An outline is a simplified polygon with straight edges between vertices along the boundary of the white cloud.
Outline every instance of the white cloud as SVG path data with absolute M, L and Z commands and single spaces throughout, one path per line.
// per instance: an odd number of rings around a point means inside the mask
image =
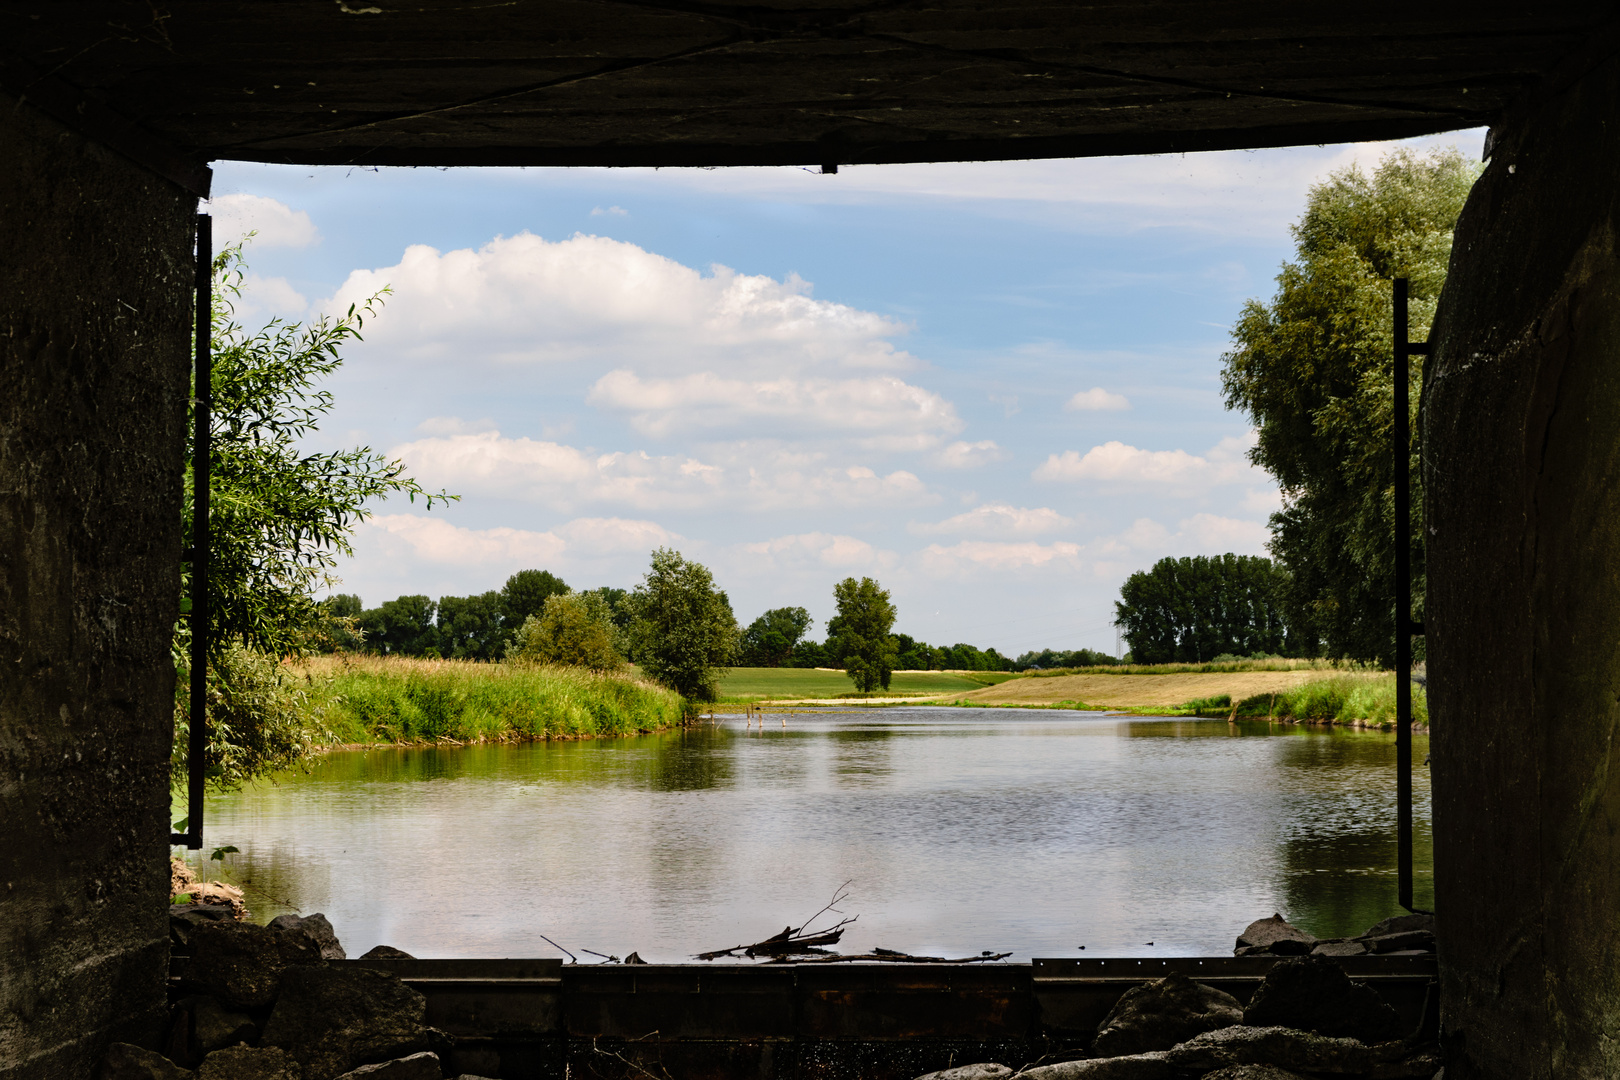
M 1149 486 L 1188 493 L 1200 492 L 1212 487 L 1242 483 L 1265 485 L 1271 483 L 1265 473 L 1247 461 L 1247 450 L 1254 445 L 1256 435 L 1252 430 L 1248 435 L 1224 439 L 1204 455 L 1193 455 L 1183 450 L 1151 451 L 1112 441 L 1093 447 L 1083 455 L 1072 450 L 1052 455 L 1032 473 L 1034 479 L 1048 481 L 1094 481 L 1115 489 Z
M 643 451 L 595 454 L 553 441 L 503 437 L 497 430 L 426 437 L 394 447 L 389 454 L 404 461 L 423 486 L 446 489 L 454 493 L 536 502 L 563 510 L 586 504 L 613 504 L 643 512 L 661 509 L 709 509 L 727 505 L 754 512 L 834 506 L 919 506 L 938 500 L 916 474 L 900 469 L 881 475 L 867 466 L 830 466 L 820 455 L 787 453 L 767 446 L 740 444 L 716 447 L 723 455 L 718 464 L 683 455 L 651 455 Z
M 1086 391 L 1078 392 L 1071 397 L 1064 407 L 1067 411 L 1121 411 L 1130 409 L 1130 401 L 1122 395 L 1110 392 L 1100 387 L 1096 387 Z
M 910 531 L 919 534 L 964 534 L 986 536 L 1030 536 L 1053 532 L 1071 527 L 1074 523 L 1071 519 L 1047 507 L 1031 508 L 1014 507 L 1005 503 L 990 503 L 936 523 L 914 523 L 909 526 Z
M 263 277 L 250 272 L 242 280 L 242 294 L 231 302 L 235 318 L 245 324 L 264 321 L 273 316 L 279 316 L 292 320 L 301 320 L 308 310 L 308 300 L 283 277 Z
M 441 517 L 429 517 L 410 514 L 375 515 L 358 530 L 362 533 L 382 533 L 397 543 L 387 546 L 423 562 L 458 565 L 477 564 L 544 565 L 558 561 L 566 551 L 567 542 L 553 531 L 536 532 L 504 527 L 480 530 L 457 527 Z
M 837 380 L 780 378 L 763 382 L 726 378 L 707 372 L 666 379 L 644 379 L 630 370 L 612 370 L 596 382 L 586 399 L 591 405 L 633 413 L 631 423 L 640 433 L 661 438 L 699 428 L 713 431 L 718 429 L 767 430 L 776 438 L 788 432 L 865 434 L 864 444 L 890 449 L 921 449 L 935 444 L 942 435 L 954 434 L 963 426 L 952 405 L 938 395 L 891 376 Z
M 757 576 L 765 574 L 833 571 L 846 574 L 892 567 L 898 561 L 894 553 L 877 549 L 872 544 L 851 536 L 812 532 L 778 537 L 764 541 L 739 544 L 735 549 L 736 561 L 729 561 L 733 570 Z
M 254 247 L 280 247 L 303 248 L 319 242 L 321 235 L 306 211 L 296 210 L 273 198 L 251 194 L 239 193 L 218 196 L 209 201 L 204 209 L 214 217 L 214 235 L 217 246 L 234 242 L 251 231 L 257 234 L 251 242 Z
M 464 378 L 476 370 L 498 370 L 509 380 L 512 366 L 535 368 L 586 360 L 598 365 L 666 373 L 709 371 L 759 381 L 805 371 L 903 370 L 917 362 L 890 342 L 909 328 L 882 315 L 812 298 L 810 285 L 792 274 L 782 282 L 763 275 L 744 275 L 717 264 L 706 274 L 628 243 L 583 233 L 555 242 L 525 232 L 495 239 L 478 248 L 443 252 L 425 245 L 411 245 L 395 266 L 354 270 L 323 309 L 341 310 L 389 285 L 393 291 L 382 314 L 367 325 L 367 349 L 386 350 L 391 361 L 454 362 Z
M 593 217 L 606 216 L 616 216 L 623 217 L 628 216 L 628 211 L 616 205 L 604 208 L 599 206 L 593 208 L 589 215 Z
M 500 527 L 477 529 L 455 525 L 444 517 L 401 513 L 375 515 L 356 530 L 356 544 L 373 552 L 373 561 L 407 569 L 411 573 L 427 575 L 440 568 L 494 582 L 494 588 L 509 574 L 525 567 L 549 567 L 560 571 L 611 564 L 626 567 L 642 564 L 653 547 L 681 545 L 684 538 L 652 521 L 617 518 L 578 518 L 544 531 Z
M 956 441 L 941 449 L 936 456 L 938 463 L 948 468 L 959 469 L 974 468 L 1005 459 L 1008 455 L 994 440 L 982 440 L 974 442 Z
M 949 546 L 932 544 L 912 557 L 925 573 L 934 577 L 991 572 L 1022 572 L 1063 569 L 1077 571 L 1083 568 L 1082 549 L 1078 544 L 1060 541 L 1046 544 L 1031 541 L 1007 542 L 967 540 Z

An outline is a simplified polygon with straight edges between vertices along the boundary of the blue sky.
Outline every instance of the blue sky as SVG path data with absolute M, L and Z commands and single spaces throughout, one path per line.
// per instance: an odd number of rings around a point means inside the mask
M 626 170 L 318 169 L 231 163 L 216 165 L 213 208 L 222 242 L 255 228 L 243 323 L 338 310 L 387 286 L 393 291 L 328 385 L 338 399 L 322 445 L 365 443 L 406 461 L 420 482 L 463 499 L 431 514 L 400 500 L 376 504 L 339 575 L 370 606 L 405 593 L 460 595 L 494 588 L 520 568 L 549 568 L 577 587 L 634 586 L 659 544 L 709 564 L 745 624 L 769 606 L 804 605 L 820 623 L 831 616 L 834 581 L 869 574 L 893 591 L 900 630 L 939 645 L 964 641 L 1014 654 L 1039 647 L 1113 649 L 1112 604 L 1122 578 L 1168 554 L 1263 553 L 1276 485 L 1246 462 L 1250 425 L 1221 404 L 1218 373 L 1230 326 L 1247 298 L 1268 298 L 1310 185 L 1353 161 L 1371 168 L 1391 143 L 1143 158 L 844 168 L 829 177 L 807 169 Z M 1481 131 L 1417 140 L 1479 155 Z

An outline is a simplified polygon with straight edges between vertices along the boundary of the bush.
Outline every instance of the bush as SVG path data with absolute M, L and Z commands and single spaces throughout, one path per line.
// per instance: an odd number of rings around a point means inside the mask
M 508 645 L 506 652 L 509 659 L 521 662 L 583 667 L 598 672 L 618 671 L 625 663 L 616 646 L 613 613 L 604 597 L 596 592 L 583 594 L 571 591 L 549 598 L 540 616 L 529 615 Z

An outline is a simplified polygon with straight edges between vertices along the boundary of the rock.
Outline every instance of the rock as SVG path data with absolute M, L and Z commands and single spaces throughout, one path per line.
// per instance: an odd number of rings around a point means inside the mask
M 1278 913 L 1269 918 L 1258 920 L 1250 924 L 1238 938 L 1236 944 L 1237 950 L 1248 949 L 1263 950 L 1276 955 L 1302 955 L 1310 952 L 1317 942 L 1313 936 L 1288 924 Z
M 1234 1026 L 1202 1034 L 1162 1055 L 1177 1069 L 1214 1070 L 1240 1065 L 1267 1065 L 1310 1073 L 1365 1073 L 1374 1065 L 1375 1057 L 1367 1046 L 1354 1039 L 1329 1037 L 1282 1027 Z
M 191 931 L 197 925 L 209 922 L 234 922 L 235 918 L 232 909 L 226 905 L 196 905 L 183 904 L 170 906 L 170 942 L 177 950 L 188 951 Z
M 302 1080 L 302 1073 L 296 1060 L 283 1050 L 272 1047 L 235 1046 L 210 1053 L 203 1061 L 196 1075 L 197 1080 Z
M 267 923 L 270 928 L 304 933 L 316 944 L 324 960 L 342 960 L 348 958 L 330 922 L 321 912 L 305 917 L 288 914 L 278 916 Z
M 1025 1070 L 1017 1074 L 1020 1080 L 1170 1080 L 1175 1071 L 1162 1051 L 1138 1055 L 1085 1059 L 1056 1063 Z
M 190 1009 L 192 1038 L 197 1051 L 201 1056 L 244 1042 L 254 1042 L 258 1035 L 257 1027 L 248 1015 L 228 1010 L 212 997 L 201 996 L 190 999 L 185 1003 Z
M 103 1057 L 98 1074 L 98 1080 L 190 1080 L 195 1075 L 159 1054 L 127 1043 L 114 1043 L 109 1046 Z
M 305 1068 L 305 1080 L 330 1080 L 361 1065 L 386 1061 L 428 1049 L 430 1035 L 423 1023 L 427 1000 L 392 974 L 367 968 L 320 966 L 291 967 L 283 976 L 281 993 L 261 1036 L 261 1043 L 286 1048 Z
M 1400 1036 L 1398 1015 L 1373 989 L 1353 982 L 1333 960 L 1315 955 L 1282 961 L 1273 966 L 1251 998 L 1244 1014 L 1244 1024 L 1253 1027 L 1286 1027 L 1332 1037 L 1354 1038 L 1364 1043 L 1382 1042 Z
M 1439 1054 L 1431 1051 L 1425 1051 L 1397 1060 L 1375 1066 L 1368 1076 L 1370 1080 L 1434 1080 L 1440 1080 L 1443 1062 Z
M 914 1080 L 999 1080 L 1013 1075 L 1013 1070 L 1007 1066 L 994 1063 L 983 1063 L 960 1066 L 922 1075 Z
M 1367 946 L 1358 940 L 1319 944 L 1311 950 L 1311 955 L 1335 957 L 1363 955 L 1368 952 Z
M 1272 1065 L 1259 1064 L 1234 1066 L 1206 1074 L 1201 1080 L 1306 1080 L 1298 1074 Z
M 1119 1000 L 1100 1026 L 1092 1051 L 1099 1058 L 1139 1054 L 1159 1050 L 1166 1050 L 1203 1032 L 1242 1023 L 1244 1019 L 1243 1006 L 1237 999 L 1222 991 L 1195 982 L 1185 975 L 1175 974 L 1129 989 Z
M 1402 932 L 1396 932 L 1364 938 L 1368 951 L 1381 954 L 1392 953 L 1400 951 L 1412 951 L 1433 952 L 1435 947 L 1435 937 L 1431 932 L 1424 930 L 1411 930 Z
M 361 1066 L 341 1075 L 337 1080 L 441 1080 L 442 1072 L 438 1056 L 430 1052 L 422 1052 L 381 1063 Z
M 363 955 L 360 959 L 416 959 L 412 955 L 396 948 L 385 945 L 377 945 Z
M 1366 938 L 1377 937 L 1389 934 L 1416 931 L 1423 931 L 1432 935 L 1435 930 L 1434 916 L 1430 914 L 1408 914 L 1385 919 L 1376 924 L 1359 937 Z
M 322 962 L 318 948 L 305 935 L 234 922 L 195 925 L 191 932 L 191 955 L 181 976 L 184 989 L 212 996 L 231 1009 L 265 1008 L 275 1001 L 285 971 Z

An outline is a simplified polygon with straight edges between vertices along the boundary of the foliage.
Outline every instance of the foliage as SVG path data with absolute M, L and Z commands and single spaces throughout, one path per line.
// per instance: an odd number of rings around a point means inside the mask
M 1300 720 L 1346 722 L 1355 721 L 1392 726 L 1396 720 L 1396 675 L 1389 674 L 1373 678 L 1346 676 L 1314 680 L 1276 694 L 1258 694 L 1240 701 L 1236 713 L 1241 717 L 1274 717 Z M 1429 721 L 1426 696 L 1421 687 L 1414 686 L 1412 696 L 1412 719 L 1415 724 L 1427 725 Z
M 1045 649 L 1038 652 L 1028 651 L 1017 657 L 1012 666 L 1013 671 L 1026 671 L 1032 669 L 1068 669 L 1090 667 L 1100 665 L 1115 665 L 1120 662 L 1113 656 L 1103 652 L 1083 648 L 1069 651 Z
M 860 698 L 865 695 L 852 689 L 847 676 L 839 670 L 810 670 L 781 667 L 770 668 L 734 667 L 720 680 L 718 688 L 721 702 L 743 702 L 765 700 Z M 887 694 L 925 698 L 946 694 L 970 692 L 987 685 L 982 676 L 930 671 L 909 672 L 895 671 Z
M 310 703 L 306 690 L 288 674 L 281 662 L 237 641 L 218 649 L 210 661 L 207 685 L 208 743 L 204 761 L 208 784 L 223 791 L 238 788 L 255 777 L 289 767 L 318 741 L 323 741 L 322 713 Z M 189 671 L 181 669 L 174 712 L 175 732 L 170 765 L 171 786 L 178 788 L 186 785 L 189 742 Z
M 612 736 L 665 729 L 680 724 L 686 711 L 680 698 L 663 687 L 629 676 L 594 673 L 578 667 L 472 663 L 464 661 L 343 655 L 302 661 L 299 669 L 308 677 L 311 699 L 323 707 L 330 738 L 344 743 L 452 740 L 474 742 Z
M 438 650 L 438 636 L 435 621 L 438 605 L 427 596 L 419 594 L 400 597 L 364 612 L 357 623 L 364 636 L 367 650 L 378 653 L 421 656 L 430 648 Z
M 1288 651 L 1292 644 L 1281 611 L 1289 580 L 1287 572 L 1266 558 L 1228 554 L 1222 556 L 1161 559 L 1150 571 L 1132 573 L 1121 587 L 1121 599 L 1116 604 L 1116 619 L 1137 663 L 1200 662 L 1225 654 L 1272 654 Z
M 1352 165 L 1312 189 L 1304 216 L 1293 228 L 1297 261 L 1284 263 L 1271 303 L 1247 302 L 1232 332 L 1234 348 L 1224 357 L 1223 381 L 1227 406 L 1250 414 L 1260 433 L 1250 458 L 1277 478 L 1284 494 L 1284 507 L 1272 517 L 1272 552 L 1293 574 L 1285 599 L 1290 625 L 1322 640 L 1329 655 L 1390 664 L 1394 654 L 1393 388 L 1392 278 L 1409 277 L 1412 340 L 1425 339 L 1445 276 L 1455 223 L 1479 169 L 1453 150 L 1422 155 L 1401 149 L 1384 158 L 1370 178 Z M 1413 549 L 1414 596 L 1422 597 L 1423 570 L 1416 417 L 1421 389 L 1421 359 L 1414 357 L 1411 372 L 1413 517 L 1402 529 Z
M 508 578 L 500 593 L 501 613 L 507 637 L 511 637 L 532 616 L 540 617 L 549 598 L 569 592 L 569 586 L 561 579 L 547 571 L 529 569 L 516 572 Z
M 781 667 L 791 659 L 794 649 L 810 626 L 812 621 L 808 610 L 802 607 L 782 607 L 768 610 L 760 616 L 743 632 L 738 660 L 739 665 L 754 667 Z
M 492 661 L 498 658 L 506 644 L 506 637 L 501 594 L 493 590 L 467 597 L 444 596 L 437 602 L 436 641 L 440 655 L 446 658 Z
M 618 671 L 625 662 L 616 647 L 612 607 L 600 592 L 569 592 L 549 598 L 540 617 L 530 615 L 507 647 L 507 657 L 515 661 L 581 667 L 600 672 Z
M 306 630 L 317 618 L 314 590 L 327 582 L 338 557 L 352 555 L 349 537 L 353 526 L 370 515 L 364 505 L 369 499 L 399 493 L 424 497 L 429 508 L 450 496 L 429 493 L 404 473 L 404 465 L 364 447 L 304 454 L 298 444 L 314 433 L 334 402 L 331 393 L 314 385 L 340 365 L 339 345 L 359 337 L 364 319 L 376 313 L 382 293 L 336 318 L 323 316 L 303 327 L 274 320 L 254 334 L 234 322 L 233 298 L 239 297 L 245 270 L 240 245 L 220 252 L 213 269 L 210 515 L 208 610 L 210 651 L 215 656 L 237 644 L 276 655 L 303 651 Z M 188 426 L 185 522 L 186 545 L 192 544 L 191 465 L 194 450 Z M 190 565 L 182 569 L 189 593 Z
M 873 579 L 865 577 L 857 580 L 851 576 L 836 584 L 833 591 L 838 613 L 828 624 L 828 650 L 841 665 L 858 690 L 869 693 L 881 685 L 885 690 L 889 687 L 897 653 L 896 643 L 890 633 L 897 614 L 888 591 L 881 588 Z
M 649 676 L 688 698 L 705 701 L 714 699 L 717 681 L 736 652 L 739 634 L 728 596 L 714 587 L 711 571 L 670 549 L 660 548 L 652 552 L 650 569 L 625 602 L 632 619 L 629 636 L 639 665 Z

